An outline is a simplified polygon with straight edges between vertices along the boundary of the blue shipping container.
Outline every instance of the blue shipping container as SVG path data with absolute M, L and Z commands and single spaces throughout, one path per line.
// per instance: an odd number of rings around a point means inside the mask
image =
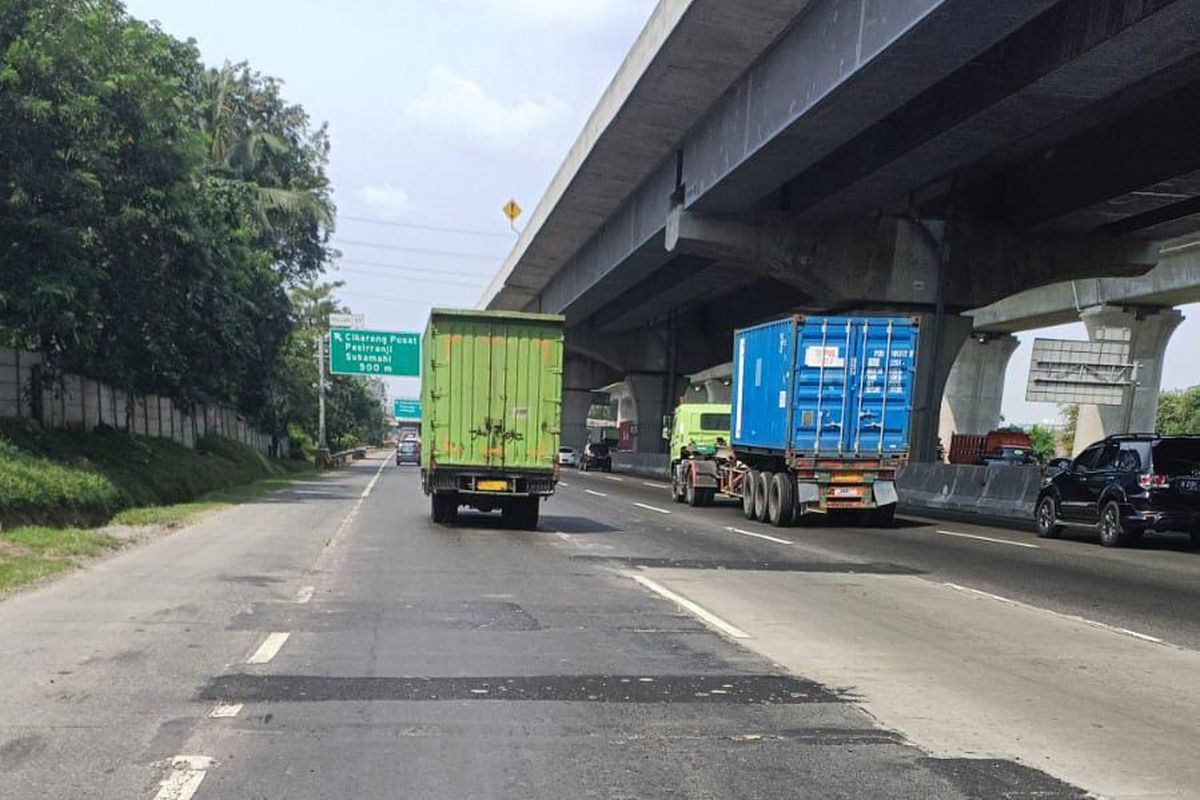
M 737 331 L 734 338 L 732 442 L 735 448 L 809 456 L 903 457 L 907 456 L 919 334 L 918 323 L 913 317 L 811 317 L 795 316 Z

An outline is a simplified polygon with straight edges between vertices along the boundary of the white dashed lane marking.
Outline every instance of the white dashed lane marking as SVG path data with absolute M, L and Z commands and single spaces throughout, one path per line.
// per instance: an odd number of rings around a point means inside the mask
M 588 494 L 599 497 L 608 497 L 607 494 L 589 489 L 584 490 Z
M 752 537 L 784 545 L 791 545 L 795 543 L 789 540 L 764 534 L 754 532 L 734 527 L 726 527 L 726 530 L 735 533 L 745 536 Z
M 284 632 L 271 632 L 255 652 L 248 658 L 246 663 L 251 664 L 264 664 L 270 662 L 279 652 L 290 636 L 290 633 Z
M 206 775 L 207 770 L 215 764 L 211 757 L 190 755 L 178 755 L 171 760 L 170 770 L 160 784 L 154 800 L 190 800 L 198 790 Z
M 209 712 L 209 717 L 215 719 L 233 718 L 238 715 L 243 707 L 242 703 L 220 703 Z
M 980 541 L 997 544 L 1009 545 L 1031 549 L 1041 549 L 1038 545 L 1030 543 L 1021 542 L 961 532 L 939 529 L 937 533 L 943 535 Z
M 639 502 L 635 502 L 634 505 L 641 508 L 661 514 L 666 515 L 672 514 L 669 510 L 664 509 L 651 505 Z

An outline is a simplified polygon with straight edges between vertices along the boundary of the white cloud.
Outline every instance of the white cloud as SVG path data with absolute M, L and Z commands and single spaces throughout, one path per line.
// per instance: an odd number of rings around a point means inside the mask
M 501 143 L 512 140 L 544 127 L 566 112 L 567 108 L 563 102 L 552 98 L 538 100 L 527 98 L 506 102 L 489 94 L 482 85 L 443 66 L 436 66 L 431 71 L 426 84 L 419 94 L 405 106 L 405 114 L 411 120 L 451 135 L 464 135 L 490 143 Z
M 356 193 L 358 199 L 378 215 L 391 218 L 401 217 L 411 206 L 411 197 L 406 190 L 388 183 L 381 185 L 365 185 L 358 189 Z

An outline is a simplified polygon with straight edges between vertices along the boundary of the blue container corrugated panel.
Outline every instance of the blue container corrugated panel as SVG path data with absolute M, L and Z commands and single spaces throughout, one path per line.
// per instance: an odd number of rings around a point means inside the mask
M 907 455 L 919 331 L 912 317 L 791 317 L 738 331 L 734 339 L 733 414 L 733 445 L 742 447 L 800 455 L 897 456 Z

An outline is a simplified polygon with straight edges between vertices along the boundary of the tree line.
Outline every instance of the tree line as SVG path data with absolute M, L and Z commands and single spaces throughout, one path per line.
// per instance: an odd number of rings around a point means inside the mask
M 40 350 L 50 370 L 91 375 L 132 392 L 165 394 L 185 407 L 199 401 L 231 404 L 271 432 L 283 433 L 298 424 L 311 431 L 315 423 L 315 355 L 311 351 L 312 300 L 324 268 L 337 253 L 330 247 L 335 210 L 326 169 L 330 150 L 328 130 L 284 98 L 279 81 L 238 63 L 206 68 L 194 42 L 174 39 L 156 26 L 131 18 L 119 0 L 6 0 L 0 4 L 0 327 L 6 344 Z M 343 380 L 334 385 L 357 409 L 368 394 L 359 381 Z M 382 421 L 360 418 L 330 427 L 332 437 L 348 436 Z

